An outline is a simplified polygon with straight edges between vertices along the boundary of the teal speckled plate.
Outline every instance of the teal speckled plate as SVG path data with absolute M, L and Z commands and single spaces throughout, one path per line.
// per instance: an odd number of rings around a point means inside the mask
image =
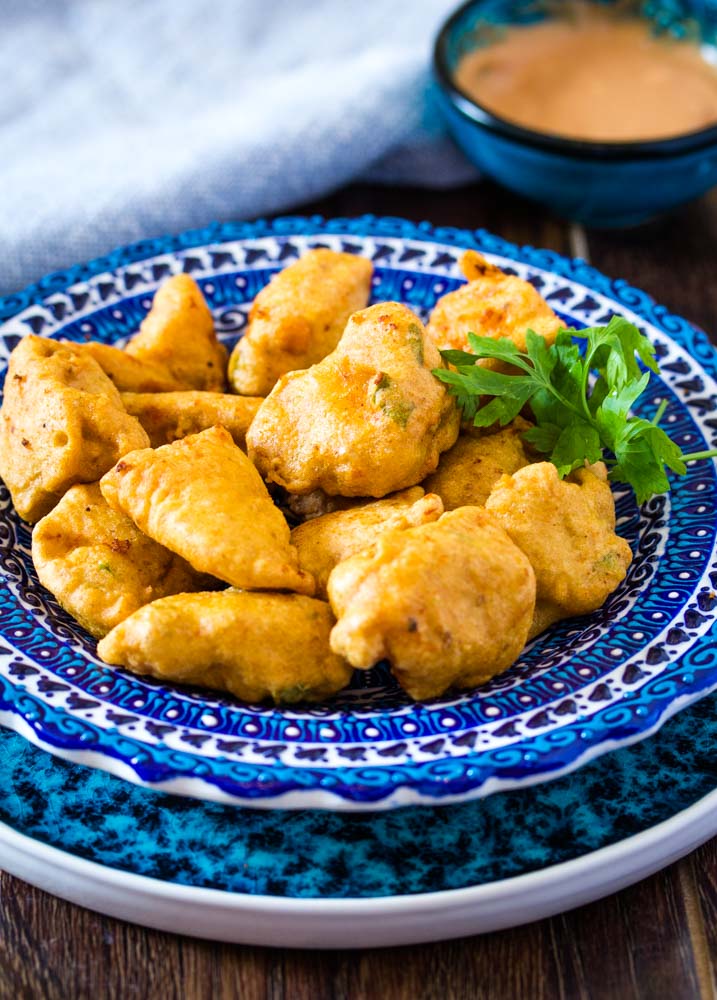
M 5 791 L 0 800 L 0 865 L 33 883 L 80 904 L 140 923 L 193 935 L 250 943 L 303 947 L 368 947 L 446 938 L 518 924 L 587 902 L 639 879 L 690 850 L 717 831 L 717 762 L 717 697 L 711 696 L 674 717 L 653 738 L 606 756 L 557 781 L 456 806 L 410 808 L 371 815 L 253 810 L 196 801 L 139 788 L 99 771 L 65 762 L 37 749 L 15 734 L 0 731 L 0 771 Z

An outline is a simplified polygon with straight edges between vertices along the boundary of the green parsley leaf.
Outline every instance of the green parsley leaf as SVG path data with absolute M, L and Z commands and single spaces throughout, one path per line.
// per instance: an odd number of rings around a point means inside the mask
M 578 418 L 563 428 L 549 455 L 549 459 L 557 468 L 561 478 L 578 468 L 583 467 L 586 461 L 591 464 L 602 459 L 602 450 L 599 432 L 594 425 L 583 419 Z
M 536 450 L 545 454 L 552 453 L 563 430 L 559 425 L 552 423 L 541 423 L 543 424 L 533 426 L 522 435 L 523 439 Z
M 637 381 L 623 385 L 621 389 L 608 391 L 601 403 L 595 410 L 594 418 L 602 439 L 610 450 L 615 451 L 616 444 L 629 419 L 629 410 L 648 386 L 649 378 L 649 373 L 644 373 Z
M 621 317 L 613 316 L 608 325 L 581 330 L 560 330 L 551 346 L 531 329 L 526 332 L 526 351 L 522 351 L 510 340 L 467 335 L 471 351 L 442 350 L 442 357 L 453 369 L 437 369 L 432 373 L 446 384 L 465 415 L 477 427 L 509 424 L 527 405 L 535 424 L 522 437 L 556 466 L 561 477 L 580 467 L 607 458 L 612 480 L 632 485 L 639 503 L 670 488 L 667 470 L 684 475 L 687 460 L 715 457 L 717 449 L 683 455 L 679 447 L 657 425 L 667 404 L 662 403 L 652 422 L 629 414 L 631 409 L 649 386 L 650 371 L 658 373 L 654 347 L 638 328 Z M 477 363 L 485 359 L 500 362 L 498 371 Z

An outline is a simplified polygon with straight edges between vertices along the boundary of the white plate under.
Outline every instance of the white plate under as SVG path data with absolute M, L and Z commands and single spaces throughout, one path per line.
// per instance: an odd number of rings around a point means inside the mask
M 69 901 L 110 916 L 160 930 L 226 942 L 282 947 L 339 949 L 397 946 L 449 939 L 493 931 L 528 923 L 599 899 L 636 882 L 685 855 L 717 833 L 717 789 L 688 808 L 648 830 L 584 856 L 528 874 L 473 887 L 422 894 L 369 898 L 331 899 L 304 899 L 242 894 L 176 884 L 105 867 L 34 840 L 0 822 L 0 867 L 29 883 Z

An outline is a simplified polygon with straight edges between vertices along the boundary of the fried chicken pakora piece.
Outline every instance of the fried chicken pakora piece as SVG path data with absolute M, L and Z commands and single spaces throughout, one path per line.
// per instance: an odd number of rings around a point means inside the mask
M 523 352 L 526 348 L 526 333 L 529 328 L 552 343 L 557 333 L 564 325 L 534 287 L 528 282 L 516 276 L 506 274 L 497 266 L 489 263 L 475 251 L 467 250 L 463 256 L 461 265 L 469 283 L 444 295 L 437 301 L 427 325 L 427 334 L 439 349 L 470 350 L 467 338 L 469 332 L 494 339 L 509 338 Z M 490 359 L 483 359 L 479 364 L 491 367 L 501 367 Z
M 328 578 L 337 564 L 367 547 L 387 530 L 400 530 L 437 520 L 443 512 L 443 505 L 439 497 L 434 494 L 424 495 L 421 487 L 414 487 L 380 500 L 374 501 L 345 510 L 332 512 L 308 521 L 292 530 L 291 538 L 299 553 L 299 562 L 302 568 L 311 573 L 316 581 L 316 596 L 325 597 Z
M 95 637 L 101 637 L 143 605 L 167 595 L 198 590 L 207 590 L 212 583 L 209 578 L 196 572 L 181 558 L 141 533 L 127 516 L 110 508 L 100 493 L 99 483 L 72 486 L 53 510 L 36 524 L 32 536 L 32 557 L 40 582 L 79 623 Z
M 134 357 L 119 348 L 98 342 L 90 342 L 83 343 L 64 343 L 81 353 L 89 354 L 96 361 L 120 392 L 159 393 L 186 388 L 161 365 Z
M 335 351 L 312 368 L 283 375 L 259 409 L 246 437 L 249 454 L 264 478 L 295 494 L 307 494 L 319 488 L 329 495 L 379 497 L 415 485 L 436 468 L 439 455 L 456 441 L 460 420 L 455 400 L 430 370 L 443 365 L 437 349 L 427 339 L 421 322 L 407 306 L 388 301 L 353 314 Z
M 357 668 L 368 669 L 383 658 L 390 661 L 395 678 L 414 700 L 440 696 L 450 687 L 467 688 L 481 684 L 514 663 L 524 645 L 533 616 L 535 600 L 535 576 L 527 558 L 483 507 L 464 507 L 444 514 L 437 522 L 382 534 L 370 548 L 340 563 L 331 574 L 328 585 L 330 601 L 338 620 L 331 634 L 331 648 Z
M 319 247 L 310 251 L 274 276 L 266 287 L 259 292 L 250 310 L 247 330 L 232 352 L 229 364 L 229 379 L 236 392 L 245 395 L 267 396 L 283 373 L 305 369 L 318 362 L 335 349 L 350 315 L 367 305 L 371 285 L 372 265 L 368 259 Z
M 126 353 L 140 360 L 161 366 L 180 384 L 177 388 L 222 392 L 226 386 L 227 350 L 216 337 L 212 315 L 196 282 L 188 274 L 177 274 L 167 279 L 156 292 L 151 309 L 141 324 L 140 330 L 127 344 Z
M 103 495 L 111 507 L 127 514 L 142 532 L 185 559 L 197 570 L 244 589 L 284 589 L 312 595 L 314 588 L 313 578 L 298 568 L 298 554 L 290 542 L 290 530 L 282 514 L 274 505 L 257 471 L 224 428 L 217 426 L 153 450 L 148 448 L 130 453 L 103 477 L 100 484 Z
M 127 412 L 136 417 L 147 432 L 151 446 L 155 448 L 220 424 L 227 429 L 238 446 L 244 448 L 246 432 L 263 399 L 259 397 L 243 397 L 227 394 L 197 391 L 176 392 L 122 393 L 121 398 Z
M 603 463 L 573 472 L 568 478 L 561 480 L 555 466 L 548 461 L 529 465 L 498 481 L 486 503 L 486 507 L 529 559 L 536 575 L 537 587 L 536 617 L 529 637 L 536 635 L 555 621 L 597 610 L 625 578 L 632 556 L 628 542 L 615 533 L 616 518 L 614 501 Z
M 255 593 L 227 590 L 220 593 L 184 594 L 161 599 L 145 606 L 117 626 L 98 646 L 98 653 L 105 662 L 120 665 L 141 674 L 228 691 L 244 701 L 258 702 L 270 697 L 280 703 L 321 700 L 335 694 L 349 682 L 353 668 L 330 650 L 329 638 L 334 619 L 328 603 L 296 594 Z
M 27 521 L 34 523 L 49 512 L 74 483 L 96 481 L 125 453 L 148 445 L 148 438 L 138 421 L 126 413 L 117 390 L 93 358 L 75 351 L 72 346 L 29 334 L 20 341 L 10 356 L 0 417 L 0 474 L 8 487 L 18 514 Z
M 437 470 L 422 483 L 427 492 L 439 494 L 445 509 L 450 510 L 463 506 L 483 506 L 495 484 L 503 474 L 511 474 L 531 462 L 520 435 L 532 425 L 518 417 L 504 428 L 489 434 L 474 435 L 469 433 L 460 435 L 455 445 L 441 456 Z

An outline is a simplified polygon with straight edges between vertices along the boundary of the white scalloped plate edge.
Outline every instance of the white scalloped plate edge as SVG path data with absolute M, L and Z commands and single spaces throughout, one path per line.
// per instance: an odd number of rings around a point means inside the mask
M 40 749 L 69 762 L 100 770 L 138 786 L 163 793 L 261 810 L 290 809 L 307 809 L 305 794 L 300 791 L 287 792 L 268 800 L 243 801 L 200 778 L 179 777 L 160 782 L 144 781 L 130 764 L 106 755 L 102 751 L 65 749 L 45 742 L 26 720 L 11 711 L 0 711 L 0 726 L 18 734 Z M 702 690 L 681 696 L 673 701 L 649 729 L 590 748 L 568 764 L 549 773 L 518 779 L 492 778 L 478 789 L 446 796 L 431 802 L 432 806 L 448 806 L 478 799 L 498 792 L 515 790 L 557 780 L 577 770 L 606 753 L 633 745 L 655 735 L 675 714 L 717 691 L 717 682 Z M 324 790 L 323 797 L 312 807 L 325 809 L 333 806 L 338 812 L 349 813 L 383 812 L 390 809 L 426 804 L 418 791 L 408 786 L 403 786 L 367 809 L 365 803 L 348 801 L 340 796 Z

